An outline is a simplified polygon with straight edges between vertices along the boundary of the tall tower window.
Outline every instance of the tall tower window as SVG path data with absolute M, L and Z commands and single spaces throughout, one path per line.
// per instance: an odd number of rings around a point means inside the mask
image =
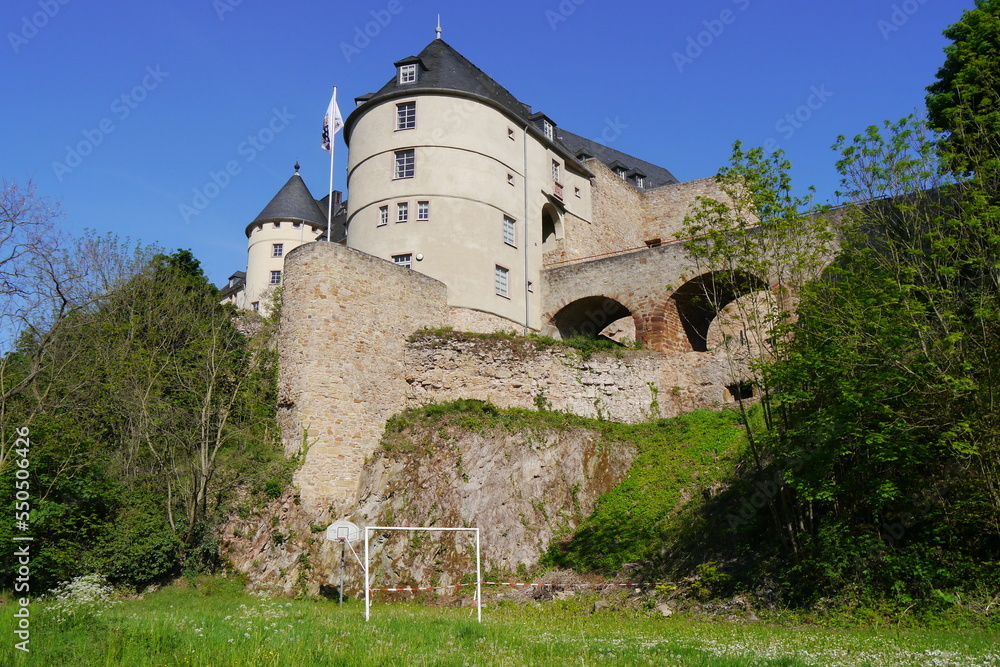
M 281 282 L 281 276 L 282 272 L 279 270 L 275 270 L 270 272 L 270 281 L 269 281 L 271 285 L 279 285 Z
M 387 205 L 379 207 L 379 221 L 378 226 L 383 226 L 388 224 L 389 208 Z
M 412 254 L 407 253 L 405 254 L 393 255 L 392 258 L 393 263 L 399 266 L 406 268 L 411 268 L 412 260 Z
M 558 161 L 552 161 L 551 171 L 553 180 L 555 181 L 559 181 L 560 173 L 560 165 Z
M 415 166 L 415 151 L 411 149 L 395 152 L 395 166 L 394 179 L 410 178 L 414 178 Z
M 401 202 L 397 204 L 397 223 L 404 223 L 408 221 L 408 202 Z
M 283 257 L 283 243 L 276 243 L 272 245 L 272 257 L 277 258 Z
M 397 105 L 397 111 L 396 130 L 415 129 L 416 102 L 405 102 Z
M 425 221 L 429 220 L 429 201 L 418 201 L 417 218 L 418 221 Z
M 499 265 L 495 265 L 495 290 L 497 295 L 505 298 L 509 298 L 509 270 Z
M 516 222 L 511 218 L 504 215 L 503 222 L 503 240 L 505 244 L 516 247 L 516 237 L 515 233 L 516 229 Z

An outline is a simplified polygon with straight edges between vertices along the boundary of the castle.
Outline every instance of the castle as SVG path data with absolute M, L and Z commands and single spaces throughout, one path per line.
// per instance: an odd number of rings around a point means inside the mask
M 682 183 L 662 168 L 562 129 L 552 118 L 525 105 L 438 36 L 417 55 L 396 61 L 393 76 L 379 91 L 359 96 L 343 127 L 349 150 L 347 200 L 314 199 L 297 171 L 248 227 L 247 273 L 235 273 L 222 297 L 243 307 L 267 311 L 273 287 L 282 284 L 283 300 L 279 341 L 281 364 L 279 412 L 286 452 L 306 451 L 305 462 L 296 479 L 305 504 L 332 515 L 349 512 L 364 458 L 374 450 L 388 417 L 413 403 L 465 396 L 530 407 L 540 394 L 555 407 L 634 422 L 652 401 L 663 416 L 728 401 L 743 389 L 729 366 L 710 350 L 717 311 L 697 297 L 709 283 L 732 299 L 768 287 L 767 277 L 694 275 L 681 244 L 673 243 L 697 196 L 724 197 L 711 177 Z M 551 356 L 524 358 L 460 347 L 424 349 L 411 340 L 416 330 L 437 327 L 473 332 L 537 332 L 559 338 L 583 333 L 640 341 L 648 352 L 637 357 L 577 365 Z M 327 206 L 336 214 L 327 239 Z

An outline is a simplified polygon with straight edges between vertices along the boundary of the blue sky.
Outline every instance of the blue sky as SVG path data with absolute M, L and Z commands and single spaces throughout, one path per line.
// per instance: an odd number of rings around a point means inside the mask
M 6 0 L 0 10 L 0 82 L 6 94 L 0 109 L 0 176 L 22 182 L 31 177 L 42 194 L 62 204 L 72 235 L 88 228 L 157 244 L 169 250 L 190 247 L 216 284 L 246 265 L 245 228 L 290 176 L 297 157 L 306 183 L 318 198 L 328 183 L 328 157 L 319 144 L 323 116 L 334 84 L 346 117 L 358 95 L 376 90 L 394 75 L 392 62 L 419 52 L 433 38 L 436 15 L 441 14 L 445 40 L 519 98 L 570 131 L 592 138 L 610 137 L 612 147 L 668 168 L 682 181 L 711 175 L 727 162 L 732 141 L 782 147 L 791 159 L 796 186 L 817 185 L 820 201 L 831 200 L 838 184 L 831 145 L 838 134 L 853 136 L 869 125 L 923 108 L 924 91 L 943 61 L 943 29 L 975 5 L 973 0 L 842 0 L 838 2 L 766 2 L 762 0 L 713 0 L 701 2 L 618 3 L 607 0 L 513 0 L 503 3 L 409 0 L 280 3 L 263 0 L 102 0 Z M 343 189 L 347 150 L 338 134 L 336 188 Z

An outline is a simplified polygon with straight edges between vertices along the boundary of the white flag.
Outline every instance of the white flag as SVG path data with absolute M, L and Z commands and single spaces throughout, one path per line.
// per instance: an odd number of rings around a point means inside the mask
M 336 101 L 336 97 L 337 89 L 334 87 L 333 95 L 324 120 L 322 139 L 322 148 L 330 154 L 332 146 L 331 142 L 332 138 L 344 125 L 342 116 Z

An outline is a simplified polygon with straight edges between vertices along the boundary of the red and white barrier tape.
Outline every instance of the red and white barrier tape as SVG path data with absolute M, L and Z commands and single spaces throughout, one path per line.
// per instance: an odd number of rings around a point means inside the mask
M 662 582 L 654 583 L 650 582 L 634 583 L 576 584 L 525 583 L 521 582 L 499 582 L 483 581 L 481 585 L 488 586 L 536 587 L 545 588 L 558 588 L 562 589 L 573 588 L 604 588 L 615 587 L 632 588 L 647 587 L 672 584 L 674 582 Z M 434 586 L 420 587 L 416 586 L 398 587 L 372 588 L 368 590 L 373 591 L 398 592 L 411 592 L 448 589 L 475 586 L 475 582 L 471 583 L 441 586 Z

